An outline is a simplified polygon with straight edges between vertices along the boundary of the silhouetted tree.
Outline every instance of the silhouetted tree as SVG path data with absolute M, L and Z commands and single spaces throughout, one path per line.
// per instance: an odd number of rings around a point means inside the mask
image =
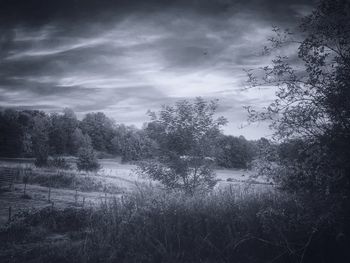
M 272 66 L 261 68 L 265 75 L 262 79 L 256 78 L 249 72 L 250 82 L 253 86 L 260 85 L 270 85 L 279 87 L 276 93 L 277 99 L 263 112 L 259 112 L 249 109 L 251 121 L 272 119 L 272 127 L 276 132 L 276 138 L 287 140 L 297 138 L 304 141 L 303 153 L 304 157 L 303 162 L 293 164 L 294 169 L 288 168 L 284 176 L 276 178 L 288 188 L 288 175 L 292 177 L 298 176 L 301 186 L 308 180 L 307 188 L 313 181 L 314 186 L 313 190 L 325 193 L 333 192 L 338 193 L 341 188 L 350 193 L 350 94 L 349 90 L 350 80 L 350 31 L 345 29 L 350 27 L 349 2 L 340 1 L 323 1 L 315 12 L 305 18 L 300 26 L 304 39 L 296 41 L 290 33 L 283 34 L 279 29 L 275 29 L 277 36 L 272 39 L 272 48 L 266 50 L 270 52 L 285 45 L 299 43 L 298 56 L 305 66 L 303 70 L 293 67 L 288 57 L 277 56 Z M 296 188 L 302 191 L 302 186 Z
M 263 77 L 259 78 L 260 73 L 248 72 L 249 79 L 252 86 L 264 85 L 277 87 L 276 100 L 267 107 L 265 111 L 257 111 L 248 107 L 251 121 L 268 120 L 272 121 L 271 127 L 275 130 L 275 137 L 282 143 L 282 147 L 288 147 L 289 154 L 280 151 L 277 159 L 268 163 L 265 167 L 270 169 L 270 175 L 277 184 L 283 189 L 304 196 L 303 202 L 311 202 L 311 206 L 315 206 L 315 200 L 318 204 L 318 212 L 323 221 L 330 220 L 337 223 L 339 228 L 345 231 L 343 223 L 350 220 L 350 91 L 350 1 L 334 0 L 326 0 L 321 2 L 317 9 L 311 14 L 304 18 L 301 25 L 301 37 L 296 36 L 288 31 L 283 32 L 275 27 L 276 37 L 271 39 L 272 46 L 264 49 L 267 53 L 271 53 L 278 49 L 288 46 L 289 50 L 294 47 L 298 48 L 291 58 L 279 55 L 272 61 L 272 65 L 261 68 Z M 295 65 L 296 55 L 299 59 L 300 64 Z

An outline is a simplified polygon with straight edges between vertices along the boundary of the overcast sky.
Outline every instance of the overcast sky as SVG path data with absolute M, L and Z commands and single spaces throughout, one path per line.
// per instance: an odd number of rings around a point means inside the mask
M 265 106 L 273 97 L 273 93 L 270 89 L 242 90 L 246 76 L 242 70 L 268 64 L 270 58 L 262 57 L 260 53 L 274 25 L 286 28 L 295 28 L 300 18 L 311 10 L 313 0 L 202 0 L 157 1 L 127 0 L 123 1 L 101 0 L 2 0 L 0 6 L 0 106 L 44 110 L 48 112 L 58 112 L 67 107 L 72 108 L 79 116 L 92 111 L 101 111 L 118 122 L 140 126 L 144 122 L 148 120 L 146 113 L 148 109 L 157 110 L 163 104 L 172 103 L 179 99 L 201 96 L 208 99 L 217 98 L 220 102 L 219 114 L 225 116 L 229 121 L 224 133 L 236 135 L 242 134 L 248 138 L 257 138 L 271 134 L 264 123 L 239 129 L 245 122 L 247 116 L 243 106 Z

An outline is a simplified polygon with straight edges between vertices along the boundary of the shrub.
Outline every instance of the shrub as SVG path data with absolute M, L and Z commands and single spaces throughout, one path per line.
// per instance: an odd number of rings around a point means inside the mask
M 90 146 L 84 146 L 79 149 L 78 155 L 77 166 L 78 170 L 91 171 L 96 171 L 100 169 L 100 164 L 99 164 L 95 153 L 93 148 Z

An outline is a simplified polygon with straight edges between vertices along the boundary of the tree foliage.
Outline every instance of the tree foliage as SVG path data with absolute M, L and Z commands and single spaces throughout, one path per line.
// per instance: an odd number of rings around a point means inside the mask
M 227 123 L 223 117 L 215 118 L 215 114 L 217 107 L 217 101 L 212 101 L 208 102 L 200 98 L 196 98 L 193 102 L 186 100 L 179 101 L 173 106 L 163 106 L 159 113 L 150 112 L 151 120 L 146 129 L 150 138 L 157 142 L 156 161 L 150 162 L 145 162 L 139 165 L 139 170 L 141 174 L 146 174 L 152 178 L 161 182 L 166 186 L 170 188 L 181 189 L 188 193 L 192 193 L 199 189 L 210 189 L 215 185 L 214 174 L 211 167 L 215 150 L 214 143 L 220 133 L 220 127 Z
M 52 114 L 50 117 L 51 127 L 49 132 L 51 151 L 53 153 L 61 155 L 68 154 L 73 154 L 77 151 L 74 148 L 73 134 L 79 123 L 75 114 L 71 109 L 65 108 L 62 115 L 56 114 Z
M 21 138 L 23 135 L 18 119 L 18 115 L 15 111 L 11 110 L 6 110 L 0 114 L 0 136 L 1 154 L 3 157 L 6 152 L 10 157 L 14 157 L 18 156 L 21 150 L 21 140 L 17 140 L 17 138 Z
M 217 145 L 217 149 L 216 160 L 218 165 L 222 167 L 229 168 L 236 168 L 247 169 L 250 165 L 253 160 L 256 151 L 255 146 L 253 143 L 247 140 L 242 136 L 238 137 L 222 135 L 218 140 Z
M 100 165 L 97 158 L 96 154 L 92 145 L 90 137 L 88 135 L 84 135 L 82 140 L 83 144 L 81 146 L 78 151 L 78 155 L 77 166 L 78 170 L 89 171 L 96 171 L 100 169 Z
M 81 127 L 82 132 L 87 134 L 91 137 L 93 147 L 98 151 L 107 152 L 112 152 L 112 146 L 111 141 L 114 137 L 115 133 L 115 126 L 114 122 L 103 113 L 101 111 L 96 113 L 90 113 L 86 114 L 80 124 L 80 129 Z
M 336 198 L 340 200 L 348 200 L 350 189 L 350 57 L 350 5 L 348 1 L 337 0 L 333 1 L 326 0 L 321 2 L 317 9 L 311 14 L 304 18 L 300 26 L 300 34 L 295 34 L 275 28 L 276 36 L 271 39 L 272 45 L 264 50 L 271 55 L 277 49 L 281 51 L 297 46 L 296 52 L 290 56 L 283 56 L 279 55 L 272 61 L 272 65 L 261 68 L 259 73 L 248 71 L 249 81 L 252 86 L 264 85 L 277 87 L 276 100 L 272 103 L 262 112 L 249 108 L 250 121 L 269 120 L 275 132 L 275 138 L 283 143 L 282 147 L 288 147 L 290 152 L 287 156 L 282 151 L 278 160 L 274 162 L 273 179 L 285 189 L 302 193 L 314 193 L 321 199 Z
M 190 154 L 198 150 L 202 156 L 207 155 L 215 158 L 216 165 L 228 168 L 247 168 L 252 157 L 250 149 L 254 149 L 254 142 L 246 140 L 242 137 L 234 137 L 221 134 L 217 137 L 217 130 L 212 134 L 206 133 L 205 129 L 198 130 L 208 124 L 211 125 L 208 119 L 196 117 L 197 120 L 192 116 L 188 124 L 196 128 L 191 130 L 183 126 L 176 134 L 176 138 L 160 139 L 159 135 L 164 127 L 159 121 L 153 121 L 144 125 L 141 129 L 134 126 L 127 126 L 123 124 L 117 124 L 102 113 L 89 113 L 82 120 L 78 120 L 73 110 L 67 108 L 61 113 L 48 114 L 40 111 L 24 110 L 6 110 L 0 111 L 0 156 L 5 157 L 34 157 L 38 152 L 38 143 L 45 143 L 45 149 L 52 158 L 57 158 L 61 156 L 77 156 L 80 148 L 86 144 L 86 135 L 88 135 L 91 145 L 98 155 L 121 156 L 123 162 L 135 162 L 157 158 L 160 154 L 160 149 L 170 147 L 183 155 Z M 182 104 L 185 109 L 175 122 L 179 122 L 191 115 L 185 116 L 185 112 L 191 110 L 190 104 Z M 40 132 L 34 124 L 41 119 L 45 124 L 45 128 Z M 199 111 L 207 111 L 197 102 L 198 117 L 200 115 Z M 38 132 L 43 135 L 42 140 L 37 136 Z M 198 143 L 198 137 L 203 144 L 205 148 Z M 161 117 L 165 120 L 167 116 Z M 208 113 L 210 107 L 208 103 Z M 214 141 L 214 137 L 219 139 Z M 162 147 L 157 147 L 160 143 Z M 188 149 L 192 149 L 191 153 Z
M 32 138 L 33 146 L 33 151 L 35 159 L 35 165 L 40 166 L 45 166 L 47 163 L 49 155 L 49 139 L 48 134 L 49 124 L 48 119 L 44 117 L 36 116 L 33 120 Z
M 115 137 L 111 141 L 114 148 L 113 150 L 121 156 L 123 162 L 144 160 L 145 159 L 149 159 L 153 157 L 153 150 L 155 149 L 154 140 L 150 139 L 146 132 L 135 127 L 128 127 L 124 125 L 118 125 L 116 129 L 116 133 Z

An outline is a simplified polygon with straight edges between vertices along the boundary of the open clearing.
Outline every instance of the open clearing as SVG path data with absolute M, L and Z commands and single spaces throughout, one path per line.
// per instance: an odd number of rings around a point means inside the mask
M 141 178 L 134 173 L 136 166 L 131 164 L 122 164 L 119 160 L 109 159 L 100 160 L 102 167 L 98 174 L 89 174 L 88 176 L 106 185 L 114 185 L 121 189 L 121 193 L 117 194 L 107 194 L 104 192 L 85 192 L 59 188 L 51 188 L 50 197 L 50 201 L 48 200 L 49 192 L 49 187 L 28 184 L 26 192 L 31 199 L 22 198 L 24 186 L 23 184 L 15 184 L 13 191 L 2 191 L 0 194 L 0 224 L 6 223 L 9 216 L 9 208 L 10 206 L 12 215 L 22 209 L 31 208 L 41 208 L 54 205 L 56 207 L 83 206 L 93 206 L 109 199 L 120 196 L 135 188 L 142 184 L 151 185 L 156 185 L 156 183 L 146 178 Z M 227 169 L 216 169 L 218 183 L 216 187 L 218 189 L 233 185 L 241 191 L 252 173 L 251 171 Z M 25 167 L 32 166 L 32 160 L 26 159 L 7 160 L 1 159 L 0 166 L 15 167 Z M 266 186 L 262 180 L 259 181 L 263 184 L 255 186 L 260 188 Z
M 138 181 L 150 181 L 146 179 L 138 177 L 135 173 L 136 165 L 131 164 L 127 164 L 121 163 L 120 158 L 114 159 L 100 159 L 99 161 L 102 167 L 98 174 L 105 176 L 109 178 L 114 178 L 133 182 Z M 247 181 L 253 172 L 248 170 L 234 169 L 216 169 L 215 171 L 216 175 L 219 180 L 225 181 L 230 178 L 234 181 L 239 182 Z M 33 159 L 26 158 L 18 159 L 12 159 L 0 158 L 0 166 L 11 166 L 15 167 L 17 166 L 24 167 L 33 165 Z M 260 178 L 259 182 L 264 182 Z

